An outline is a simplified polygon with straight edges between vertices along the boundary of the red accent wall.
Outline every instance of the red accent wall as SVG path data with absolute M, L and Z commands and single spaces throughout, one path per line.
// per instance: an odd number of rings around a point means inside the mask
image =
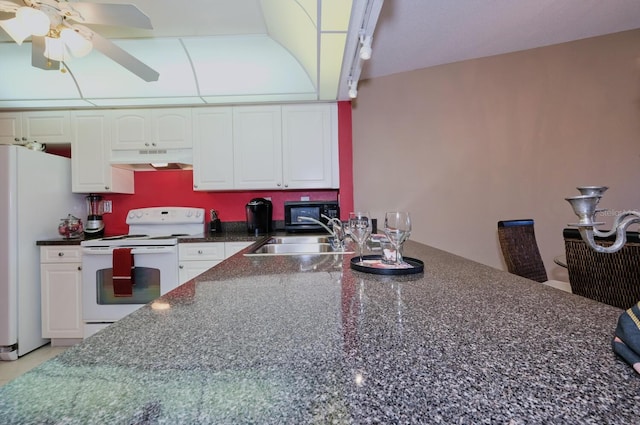
M 128 232 L 128 226 L 125 222 L 127 213 L 130 209 L 159 206 L 186 206 L 217 210 L 222 222 L 246 220 L 245 204 L 254 197 L 270 197 L 273 204 L 273 220 L 284 220 L 284 201 L 299 200 L 301 196 L 307 196 L 312 200 L 340 200 L 341 218 L 345 219 L 353 207 L 351 102 L 338 102 L 340 190 L 237 191 L 219 192 L 193 192 L 192 171 L 184 170 L 158 171 L 135 171 L 135 195 L 104 194 L 104 199 L 112 201 L 113 213 L 103 215 L 107 235 L 123 234 Z

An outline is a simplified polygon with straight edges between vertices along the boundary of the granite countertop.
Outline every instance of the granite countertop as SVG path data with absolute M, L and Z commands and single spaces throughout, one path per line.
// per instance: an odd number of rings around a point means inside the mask
M 0 388 L 0 424 L 62 423 L 67 424 L 166 424 L 447 423 L 473 424 L 486 423 L 525 424 L 534 423 L 636 423 L 640 414 L 640 377 L 611 351 L 611 338 L 621 310 L 488 267 L 409 240 L 404 255 L 424 260 L 425 273 L 403 276 L 379 276 L 349 269 L 350 255 L 247 257 L 240 253 L 47 362 Z

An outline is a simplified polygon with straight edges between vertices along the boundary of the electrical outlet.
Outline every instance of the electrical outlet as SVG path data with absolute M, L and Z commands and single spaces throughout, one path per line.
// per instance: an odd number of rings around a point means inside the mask
M 104 201 L 103 202 L 103 212 L 106 213 L 112 213 L 112 201 L 110 200 L 106 200 Z
M 303 201 L 309 201 L 310 199 L 310 197 L 308 196 L 301 196 L 300 200 Z

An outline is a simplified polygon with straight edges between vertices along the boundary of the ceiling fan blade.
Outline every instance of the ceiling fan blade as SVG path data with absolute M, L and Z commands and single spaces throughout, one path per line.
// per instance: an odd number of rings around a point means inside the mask
M 73 16 L 69 18 L 80 23 L 133 27 L 147 29 L 153 29 L 150 18 L 134 5 L 130 4 L 113 4 L 97 3 L 75 2 L 68 2 L 65 6 L 78 12 L 80 21 Z
M 32 66 L 45 70 L 60 70 L 60 62 L 48 59 L 44 56 L 45 48 L 45 36 L 32 36 Z
M 157 81 L 159 77 L 159 73 L 107 39 L 94 32 L 93 33 L 91 40 L 95 49 L 96 49 L 131 72 L 148 82 Z

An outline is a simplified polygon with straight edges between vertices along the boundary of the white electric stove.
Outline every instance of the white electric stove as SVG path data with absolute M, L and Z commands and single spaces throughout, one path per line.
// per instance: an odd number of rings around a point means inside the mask
M 85 337 L 131 313 L 142 306 L 177 287 L 179 282 L 178 271 L 178 237 L 183 236 L 195 237 L 204 235 L 205 211 L 201 208 L 177 207 L 153 207 L 130 210 L 125 221 L 129 226 L 129 234 L 82 241 L 83 318 L 85 323 Z M 133 266 L 132 270 L 133 292 L 130 296 L 117 295 L 114 290 L 113 281 L 113 252 L 117 249 L 130 250 Z

